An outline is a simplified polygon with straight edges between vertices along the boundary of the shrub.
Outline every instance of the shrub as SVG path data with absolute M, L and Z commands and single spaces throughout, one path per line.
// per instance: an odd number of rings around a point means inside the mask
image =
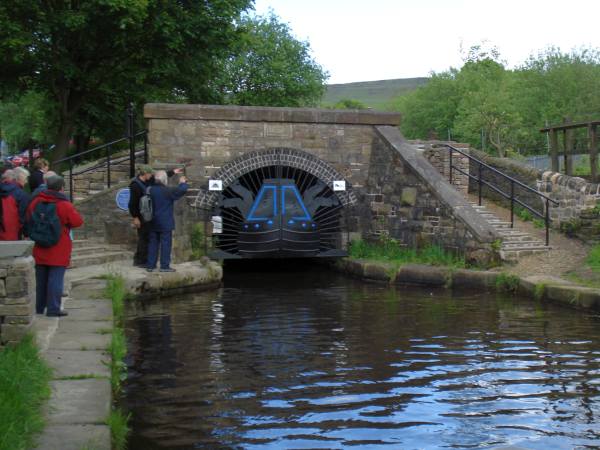
M 22 340 L 17 346 L 4 348 L 0 353 L 0 449 L 5 450 L 33 448 L 33 436 L 44 428 L 44 423 L 41 408 L 44 403 L 50 396 L 50 390 L 49 383 L 53 373 L 40 356 L 33 337 L 29 335 Z
M 518 290 L 520 280 L 518 276 L 509 274 L 503 272 L 498 275 L 496 279 L 496 288 L 499 290 L 514 293 Z

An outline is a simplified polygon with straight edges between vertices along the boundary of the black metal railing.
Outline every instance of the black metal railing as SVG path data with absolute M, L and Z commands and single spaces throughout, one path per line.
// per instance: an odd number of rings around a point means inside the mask
M 98 169 L 102 167 L 106 167 L 106 177 L 107 187 L 111 188 L 111 165 L 121 164 L 129 160 L 129 175 L 132 179 L 135 175 L 136 156 L 143 156 L 143 162 L 148 164 L 148 153 L 147 130 L 135 132 L 135 117 L 133 111 L 133 106 L 128 107 L 127 117 L 128 119 L 126 136 L 82 152 L 77 153 L 53 162 L 55 166 L 68 165 L 69 181 L 69 197 L 73 202 L 74 194 L 74 176 L 84 174 Z M 97 159 L 96 163 L 82 169 L 75 171 L 75 166 L 91 156 Z M 124 145 L 127 141 L 129 155 L 123 155 L 126 149 Z M 141 143 L 141 149 L 137 146 Z
M 544 220 L 547 247 L 549 243 L 550 214 L 549 212 L 550 204 L 558 207 L 559 203 L 535 189 L 504 173 L 467 153 L 450 145 L 446 144 L 446 146 L 449 150 L 449 180 L 451 185 L 453 181 L 453 169 L 473 180 L 477 182 L 478 192 L 478 205 L 482 206 L 482 186 L 486 186 L 506 199 L 510 201 L 510 219 L 511 228 L 514 228 L 514 206 L 517 204 L 526 209 L 536 216 Z M 519 199 L 515 189 L 521 189 L 532 193 L 540 197 L 540 200 L 545 204 L 545 208 L 541 212 Z M 456 152 L 468 158 L 470 162 L 477 164 L 477 176 L 473 175 L 469 172 L 464 171 L 459 167 L 453 164 L 453 153 Z M 483 179 L 482 175 L 484 170 L 490 171 L 504 179 L 511 185 L 509 194 L 489 181 Z

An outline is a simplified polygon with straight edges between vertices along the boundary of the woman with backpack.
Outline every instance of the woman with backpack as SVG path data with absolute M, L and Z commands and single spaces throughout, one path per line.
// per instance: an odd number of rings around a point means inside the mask
M 46 179 L 47 189 L 43 191 L 33 199 L 27 210 L 27 228 L 30 239 L 34 241 L 33 256 L 35 260 L 36 286 L 36 310 L 37 314 L 43 314 L 46 308 L 46 315 L 50 317 L 59 317 L 69 315 L 61 309 L 61 303 L 65 272 L 70 263 L 72 248 L 72 241 L 69 233 L 72 228 L 80 227 L 83 223 L 83 219 L 63 192 L 64 184 L 63 178 L 59 176 L 53 176 Z

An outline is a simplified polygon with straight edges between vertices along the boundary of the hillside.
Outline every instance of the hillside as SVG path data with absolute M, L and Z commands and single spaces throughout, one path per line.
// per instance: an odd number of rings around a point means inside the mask
M 370 107 L 377 109 L 383 109 L 386 103 L 391 99 L 425 84 L 429 78 L 415 78 L 384 80 L 338 84 L 332 84 L 327 86 L 327 90 L 322 100 L 322 105 L 331 105 L 343 99 L 352 99 L 357 100 Z

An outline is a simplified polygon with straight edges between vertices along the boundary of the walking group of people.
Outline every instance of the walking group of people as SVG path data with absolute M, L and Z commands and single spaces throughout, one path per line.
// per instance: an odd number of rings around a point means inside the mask
M 149 272 L 155 272 L 160 253 L 159 272 L 172 272 L 176 270 L 170 266 L 171 259 L 172 233 L 175 228 L 174 213 L 174 203 L 184 196 L 188 188 L 186 176 L 181 175 L 177 187 L 168 187 L 168 178 L 182 173 L 182 169 L 176 169 L 169 171 L 159 170 L 155 172 L 149 165 L 140 165 L 138 169 L 138 176 L 130 183 L 130 190 L 129 211 L 132 217 L 133 225 L 137 230 L 138 239 L 136 252 L 134 256 L 134 266 L 145 268 Z
M 34 241 L 33 254 L 35 261 L 36 289 L 36 313 L 54 317 L 61 317 L 69 314 L 61 309 L 65 273 L 70 264 L 72 249 L 72 229 L 83 225 L 83 218 L 65 195 L 63 178 L 50 170 L 48 161 L 39 157 L 34 162 L 33 173 L 22 167 L 4 169 L 0 176 L 0 240 L 9 241 L 28 239 Z M 150 273 L 155 270 L 160 255 L 160 272 L 174 272 L 170 265 L 171 257 L 172 233 L 175 227 L 173 210 L 175 201 L 182 197 L 188 189 L 186 176 L 180 176 L 178 186 L 174 188 L 168 187 L 168 177 L 182 173 L 181 168 L 167 172 L 163 170 L 154 171 L 150 166 L 143 165 L 138 168 L 138 176 L 131 182 L 129 209 L 138 233 L 138 242 L 133 265 L 146 268 Z
M 33 173 L 22 167 L 6 168 L 0 177 L 0 240 L 9 241 L 28 239 L 34 241 L 33 255 L 35 262 L 36 288 L 36 313 L 54 317 L 66 316 L 67 312 L 61 310 L 61 303 L 65 272 L 70 263 L 72 248 L 71 229 L 82 226 L 84 220 L 65 195 L 63 178 L 49 170 L 49 162 L 41 157 L 34 161 Z

